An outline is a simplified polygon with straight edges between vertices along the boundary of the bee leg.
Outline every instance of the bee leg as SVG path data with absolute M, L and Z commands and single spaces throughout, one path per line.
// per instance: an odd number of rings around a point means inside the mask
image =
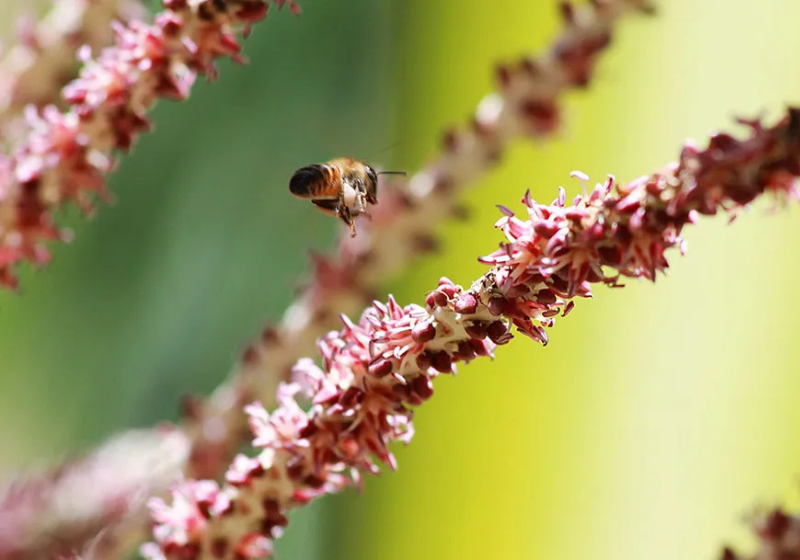
M 350 227 L 351 233 L 351 237 L 355 237 L 356 235 L 354 220 L 350 210 L 346 205 L 343 204 L 339 206 L 338 212 L 338 216 L 344 223 Z
M 368 211 L 368 198 L 366 194 L 362 193 L 359 197 L 358 202 L 360 213 L 362 213 L 366 214 Z
M 353 223 L 353 218 L 349 208 L 347 206 L 341 205 L 338 210 L 338 216 L 345 224 L 350 225 Z

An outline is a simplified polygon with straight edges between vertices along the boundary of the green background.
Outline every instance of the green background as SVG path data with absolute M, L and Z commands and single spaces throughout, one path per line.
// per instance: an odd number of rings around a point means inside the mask
M 482 96 L 491 90 L 494 63 L 541 50 L 559 29 L 555 2 L 545 2 L 305 0 L 300 19 L 281 11 L 256 27 L 244 46 L 251 65 L 222 64 L 217 84 L 198 83 L 188 103 L 161 103 L 153 114 L 156 132 L 143 137 L 110 182 L 118 201 L 87 222 L 70 209 L 63 217 L 78 233 L 73 245 L 54 247 L 55 259 L 45 270 L 23 272 L 21 294 L 0 294 L 0 468 L 9 473 L 58 460 L 126 428 L 177 418 L 177 400 L 186 392 L 208 392 L 221 381 L 240 350 L 263 324 L 279 318 L 308 267 L 307 250 L 328 248 L 339 225 L 288 194 L 287 179 L 300 165 L 346 154 L 390 168 L 415 170 L 434 154 L 445 126 L 464 123 Z M 623 291 L 601 289 L 555 327 L 546 350 L 523 338 L 498 352 L 497 360 L 461 368 L 461 376 L 439 380 L 436 398 L 418 411 L 413 445 L 398 450 L 399 472 L 368 480 L 365 492 L 331 497 L 297 514 L 279 548 L 280 559 L 469 559 L 661 560 L 714 558 L 723 542 L 749 543 L 742 518 L 757 504 L 797 504 L 800 457 L 794 430 L 800 420 L 796 280 L 800 270 L 792 243 L 800 234 L 800 215 L 794 206 L 771 213 L 774 203 L 764 201 L 729 227 L 723 218 L 705 221 L 687 233 L 690 249 L 656 285 L 632 282 Z M 422 260 L 385 288 L 403 302 L 419 302 L 441 274 L 466 283 L 483 271 L 475 257 L 493 250 L 501 237 L 493 229 L 497 202 L 514 207 L 526 188 L 548 202 L 562 183 L 571 196 L 581 187 L 567 176 L 578 168 L 599 181 L 609 172 L 626 181 L 674 160 L 685 137 L 731 128 L 734 115 L 776 114 L 787 102 L 800 103 L 800 4 L 783 0 L 746 3 L 671 1 L 657 18 L 626 19 L 591 91 L 566 96 L 566 125 L 553 143 L 515 142 L 500 168 L 482 179 L 463 197 L 471 216 L 465 223 L 441 223 L 442 252 Z

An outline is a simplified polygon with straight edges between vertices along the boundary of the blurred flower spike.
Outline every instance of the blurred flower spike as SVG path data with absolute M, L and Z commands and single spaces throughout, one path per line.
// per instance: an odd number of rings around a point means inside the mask
M 17 265 L 24 260 L 39 266 L 49 261 L 50 254 L 43 242 L 55 239 L 67 241 L 70 234 L 54 225 L 53 213 L 67 202 L 74 202 L 85 212 L 91 212 L 95 198 L 108 199 L 104 177 L 113 168 L 115 151 L 129 151 L 139 133 L 150 129 L 147 113 L 159 98 L 182 100 L 187 98 L 197 75 L 205 75 L 212 79 L 216 76 L 215 60 L 223 55 L 244 63 L 236 34 L 249 32 L 250 26 L 267 16 L 268 2 L 260 0 L 198 1 L 164 0 L 164 11 L 156 15 L 151 25 L 136 20 L 114 26 L 114 45 L 104 49 L 93 59 L 87 47 L 78 53 L 84 65 L 78 77 L 64 88 L 63 95 L 69 107 L 64 113 L 51 104 L 40 111 L 31 108 L 25 113 L 30 132 L 10 156 L 0 155 L 0 284 L 15 287 Z M 299 8 L 293 1 L 275 0 L 277 7 L 287 4 L 296 14 Z
M 522 199 L 528 217 L 520 218 L 507 208 L 496 225 L 508 238 L 497 251 L 480 260 L 492 268 L 465 290 L 444 277 L 426 297 L 425 306 L 374 302 L 356 323 L 342 315 L 343 328 L 319 339 L 320 368 L 307 358 L 296 363 L 292 382 L 280 385 L 277 410 L 270 414 L 259 403 L 247 406 L 257 457 L 237 456 L 227 474 L 225 487 L 209 481 L 184 481 L 175 489 L 172 505 L 156 497 L 152 502 L 156 542 L 143 546 L 143 553 L 151 559 L 256 558 L 271 554 L 271 544 L 288 522 L 287 512 L 316 498 L 358 483 L 363 473 L 378 474 L 380 464 L 397 467 L 388 445 L 397 440 L 408 443 L 412 435 L 413 409 L 433 396 L 433 380 L 440 374 L 454 373 L 456 364 L 489 355 L 512 339 L 512 327 L 543 344 L 549 341 L 545 329 L 572 309 L 576 297 L 590 297 L 592 283 L 618 284 L 620 276 L 653 280 L 668 267 L 667 249 L 686 249 L 680 234 L 684 226 L 720 211 L 735 212 L 764 193 L 797 198 L 800 173 L 800 109 L 791 109 L 772 128 L 748 120 L 749 136 L 740 140 L 724 133 L 712 137 L 704 150 L 687 144 L 676 164 L 623 186 L 611 177 L 567 204 L 563 188 L 552 205 L 537 204 L 528 193 Z M 300 404 L 310 402 L 307 413 Z

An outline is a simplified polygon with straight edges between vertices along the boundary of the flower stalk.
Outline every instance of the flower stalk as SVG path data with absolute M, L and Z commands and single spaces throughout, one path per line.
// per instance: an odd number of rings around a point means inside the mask
M 758 121 L 739 121 L 750 129 L 745 139 L 717 133 L 702 150 L 690 142 L 684 147 L 676 164 L 621 186 L 612 176 L 587 193 L 585 176 L 576 173 L 586 189 L 568 205 L 564 189 L 551 205 L 538 204 L 527 193 L 522 200 L 528 215 L 521 219 L 505 206 L 496 225 L 508 239 L 496 251 L 480 260 L 492 268 L 465 290 L 444 277 L 428 295 L 424 306 L 374 302 L 355 323 L 342 315 L 343 329 L 326 334 L 318 343 L 322 367 L 305 358 L 294 365 L 291 383 L 282 383 L 278 390 L 278 408 L 269 414 L 259 402 L 246 407 L 258 456 L 238 455 L 231 464 L 223 487 L 212 481 L 184 481 L 175 487 L 171 504 L 159 498 L 152 500 L 155 542 L 142 547 L 149 559 L 257 558 L 271 555 L 273 543 L 288 522 L 287 512 L 314 499 L 358 483 L 364 474 L 378 474 L 380 464 L 397 467 L 388 445 L 397 440 L 408 443 L 413 434 L 413 408 L 432 397 L 435 377 L 454 372 L 456 364 L 489 355 L 512 339 L 514 329 L 546 345 L 548 328 L 572 309 L 576 297 L 590 298 L 592 284 L 618 285 L 622 277 L 653 279 L 668 268 L 667 251 L 676 247 L 685 252 L 682 229 L 702 216 L 736 212 L 763 194 L 800 199 L 800 109 L 790 109 L 773 127 L 766 127 Z

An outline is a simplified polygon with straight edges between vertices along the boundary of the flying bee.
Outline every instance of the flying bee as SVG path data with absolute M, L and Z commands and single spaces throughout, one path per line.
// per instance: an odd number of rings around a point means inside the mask
M 290 180 L 289 186 L 291 193 L 300 198 L 309 199 L 323 213 L 340 219 L 350 227 L 352 238 L 356 235 L 354 217 L 364 214 L 368 216 L 368 204 L 377 204 L 378 176 L 384 174 L 406 174 L 401 171 L 383 171 L 377 172 L 370 166 L 352 158 L 343 157 L 331 160 L 325 163 L 308 165 L 297 170 Z

